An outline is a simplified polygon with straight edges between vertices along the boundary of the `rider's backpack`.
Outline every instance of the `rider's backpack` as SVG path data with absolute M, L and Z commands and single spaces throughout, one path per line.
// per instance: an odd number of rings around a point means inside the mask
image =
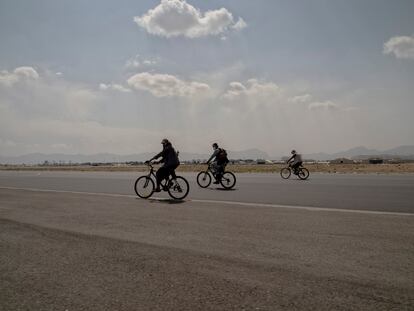
M 219 148 L 219 152 L 216 157 L 217 159 L 217 161 L 224 162 L 228 162 L 227 153 L 225 149 Z
M 178 150 L 176 151 L 174 150 L 175 155 L 175 159 L 177 167 L 180 165 L 179 155 L 179 151 Z

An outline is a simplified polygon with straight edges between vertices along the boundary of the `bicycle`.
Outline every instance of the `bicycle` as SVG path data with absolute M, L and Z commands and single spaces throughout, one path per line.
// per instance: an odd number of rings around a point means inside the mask
M 306 180 L 309 176 L 310 175 L 309 170 L 304 167 L 301 165 L 297 168 L 296 173 L 292 168 L 290 164 L 288 166 L 281 169 L 280 174 L 283 179 L 287 179 L 291 176 L 292 172 L 296 175 L 302 180 Z
M 211 164 L 209 164 L 207 170 L 205 171 L 199 172 L 197 176 L 197 183 L 200 187 L 205 188 L 207 188 L 211 183 L 212 179 L 211 175 L 213 175 L 213 177 L 217 179 L 217 175 Z M 234 187 L 236 183 L 236 178 L 235 176 L 232 172 L 228 171 L 224 171 L 224 172 L 219 182 L 225 189 L 230 189 Z
M 167 191 L 172 198 L 178 200 L 182 200 L 188 195 L 189 191 L 189 183 L 184 177 L 180 176 L 176 176 L 174 177 L 170 174 L 167 178 L 162 181 L 160 186 L 163 191 Z M 135 181 L 134 189 L 136 194 L 141 198 L 147 199 L 154 193 L 155 187 L 154 179 L 156 178 L 153 165 L 150 163 L 146 163 L 150 170 L 148 174 L 140 177 Z

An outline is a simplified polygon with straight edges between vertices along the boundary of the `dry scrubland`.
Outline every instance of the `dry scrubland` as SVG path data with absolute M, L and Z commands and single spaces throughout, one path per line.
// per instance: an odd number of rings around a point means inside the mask
M 304 165 L 312 172 L 327 173 L 377 173 L 381 174 L 394 173 L 414 173 L 414 163 L 405 163 L 401 164 L 308 164 Z M 148 170 L 145 165 L 135 166 L 119 165 L 79 166 L 33 166 L 11 165 L 0 165 L 0 170 L 13 170 L 36 171 L 119 171 L 132 172 L 134 171 L 143 172 Z M 237 173 L 278 173 L 284 165 L 280 164 L 252 165 L 233 165 L 229 164 L 228 169 Z M 206 169 L 207 165 L 183 165 L 178 168 L 178 171 L 185 172 L 197 172 Z

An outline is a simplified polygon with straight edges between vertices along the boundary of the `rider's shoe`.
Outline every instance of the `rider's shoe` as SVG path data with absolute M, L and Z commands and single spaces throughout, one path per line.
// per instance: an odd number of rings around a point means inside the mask
M 213 184 L 217 184 L 221 183 L 217 180 L 213 182 Z

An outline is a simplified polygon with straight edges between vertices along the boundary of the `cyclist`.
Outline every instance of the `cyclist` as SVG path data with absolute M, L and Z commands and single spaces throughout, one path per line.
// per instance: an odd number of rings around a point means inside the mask
M 168 178 L 170 174 L 174 178 L 176 177 L 175 173 L 175 169 L 179 166 L 180 163 L 178 158 L 178 154 L 173 147 L 171 143 L 168 139 L 164 138 L 161 143 L 163 146 L 163 150 L 148 161 L 146 163 L 150 162 L 161 157 L 163 158 L 159 161 L 153 163 L 163 163 L 163 166 L 158 169 L 156 173 L 156 188 L 153 192 L 159 192 L 161 191 L 160 187 L 162 180 Z
M 227 157 L 227 153 L 223 148 L 219 148 L 218 144 L 217 143 L 213 143 L 212 148 L 213 146 L 213 153 L 207 162 L 208 165 L 213 159 L 212 166 L 212 167 L 216 173 L 215 176 L 216 180 L 213 184 L 219 184 L 224 172 L 225 167 L 229 161 Z
M 292 156 L 287 160 L 287 163 L 291 166 L 293 170 L 295 175 L 299 174 L 298 173 L 298 169 L 302 164 L 302 156 L 299 154 L 294 150 L 291 151 Z

